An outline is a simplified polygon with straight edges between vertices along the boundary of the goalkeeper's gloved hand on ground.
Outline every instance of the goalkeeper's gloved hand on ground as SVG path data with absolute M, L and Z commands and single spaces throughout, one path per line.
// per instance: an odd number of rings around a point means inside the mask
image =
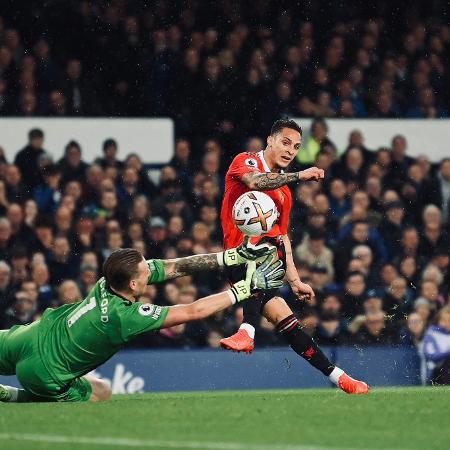
M 234 284 L 230 290 L 232 296 L 233 304 L 245 300 L 255 291 L 267 289 L 273 289 L 281 287 L 283 283 L 283 279 L 285 275 L 285 271 L 281 260 L 277 260 L 273 263 L 273 258 L 270 254 L 261 265 L 257 269 L 256 265 L 256 261 L 251 261 L 247 263 L 246 278 Z
M 242 244 L 236 248 L 229 249 L 218 254 L 218 258 L 219 264 L 227 267 L 246 263 L 249 261 L 254 261 L 259 262 L 265 260 L 265 258 L 272 254 L 276 251 L 276 247 L 268 243 L 259 244 L 255 245 L 251 243 L 249 237 L 245 236 Z

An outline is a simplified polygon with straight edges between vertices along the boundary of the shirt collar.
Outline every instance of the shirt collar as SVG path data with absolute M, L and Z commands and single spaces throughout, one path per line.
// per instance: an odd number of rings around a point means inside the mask
M 257 153 L 263 165 L 265 172 L 271 172 L 271 170 L 268 165 L 265 159 L 264 154 L 264 150 L 262 150 Z M 280 170 L 280 173 L 284 173 L 284 171 L 282 170 Z

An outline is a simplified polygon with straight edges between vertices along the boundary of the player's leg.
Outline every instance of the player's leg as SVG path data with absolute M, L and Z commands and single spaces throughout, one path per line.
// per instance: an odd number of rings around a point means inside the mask
M 24 389 L 14 387 L 5 385 L 0 385 L 0 402 L 26 403 L 33 402 L 48 402 L 53 400 L 48 398 L 36 395 Z
M 300 323 L 292 311 L 283 298 L 279 297 L 274 297 L 265 304 L 262 310 L 263 315 L 272 323 L 276 326 L 278 332 L 284 335 L 288 341 L 291 348 L 299 355 L 310 363 L 314 367 L 319 370 L 335 384 L 347 393 L 354 394 L 363 394 L 368 392 L 368 387 L 366 383 L 351 378 L 341 369 L 332 364 L 313 339 L 308 334 L 303 331 Z
M 90 375 L 85 375 L 82 379 L 89 383 L 91 390 L 91 394 L 88 401 L 105 401 L 110 399 L 112 395 L 112 391 L 110 385 L 102 379 L 97 378 Z
M 21 326 L 6 330 L 0 330 L 0 375 L 15 375 L 18 363 L 29 358 L 34 353 L 33 342 L 34 331 L 37 326 Z M 45 399 L 30 392 L 28 390 L 5 385 L 0 385 L 0 402 L 21 402 L 19 403 L 45 401 Z
M 251 300 L 243 303 L 244 320 L 237 332 L 231 336 L 220 340 L 221 347 L 228 350 L 239 352 L 251 353 L 254 348 L 254 344 L 255 328 L 260 319 L 261 313 L 261 305 L 256 296 L 252 296 Z M 237 282 L 245 277 L 246 267 L 243 265 L 228 267 L 228 279 L 231 284 Z
M 254 345 L 255 329 L 260 320 L 261 316 L 260 310 L 261 308 L 260 300 L 251 298 L 251 300 L 243 303 L 243 321 L 236 333 L 219 341 L 222 348 L 236 352 L 240 352 L 251 353 L 254 349 Z
M 243 321 L 236 333 L 229 337 L 221 339 L 220 343 L 222 348 L 238 352 L 252 353 L 254 346 L 255 330 L 260 322 L 261 318 L 261 312 L 264 304 L 278 293 L 278 290 L 268 290 L 255 294 L 250 301 L 243 303 Z M 267 242 L 277 247 L 277 255 L 286 265 L 286 256 L 283 241 L 279 239 L 268 237 L 264 237 L 259 243 Z M 229 275 L 230 282 L 240 281 L 245 273 L 245 266 L 232 266 Z
M 87 375 L 83 377 L 74 379 L 63 393 L 59 393 L 57 389 L 55 390 L 53 386 L 41 386 L 42 390 L 47 395 L 37 395 L 25 389 L 20 389 L 9 386 L 0 385 L 0 402 L 15 402 L 19 403 L 38 402 L 70 402 L 93 401 L 105 401 L 111 398 L 112 392 L 109 384 L 102 380 L 91 376 Z

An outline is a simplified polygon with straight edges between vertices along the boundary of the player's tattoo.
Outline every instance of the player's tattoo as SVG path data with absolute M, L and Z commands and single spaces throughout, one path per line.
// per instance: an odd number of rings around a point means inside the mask
M 250 189 L 254 189 L 262 191 L 269 190 L 273 190 L 293 182 L 299 181 L 299 177 L 297 172 L 293 173 L 275 173 L 271 172 L 267 173 L 257 173 L 251 172 L 246 174 L 241 178 L 247 185 Z
M 217 255 L 213 253 L 214 254 L 207 254 L 195 255 L 187 257 L 168 260 L 163 261 L 166 272 L 166 280 L 188 275 L 197 272 L 218 269 L 219 265 L 217 259 Z

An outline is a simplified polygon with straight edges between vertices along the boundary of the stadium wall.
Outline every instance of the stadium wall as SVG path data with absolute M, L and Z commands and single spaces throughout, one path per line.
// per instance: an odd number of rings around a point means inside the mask
M 283 348 L 272 348 L 253 352 L 251 356 L 234 354 L 213 349 L 193 350 L 135 350 L 123 351 L 119 353 L 93 373 L 111 381 L 113 392 L 117 394 L 124 393 L 163 391 L 195 391 L 239 389 L 272 389 L 330 387 L 328 380 L 292 352 Z M 336 347 L 325 349 L 325 353 L 338 365 L 359 379 L 363 379 L 373 386 L 403 386 L 420 384 L 420 361 L 416 351 L 408 348 L 375 348 Z M 18 386 L 16 377 L 0 377 L 0 383 Z
M 83 159 L 88 163 L 101 156 L 102 143 L 106 139 L 112 137 L 119 143 L 119 159 L 124 159 L 128 153 L 138 153 L 144 162 L 165 163 L 173 156 L 174 146 L 174 125 L 172 120 L 167 118 L 147 119 L 103 118 L 1 118 L 0 123 L 1 144 L 9 161 L 13 161 L 16 153 L 27 144 L 27 134 L 31 128 L 41 128 L 45 134 L 44 147 L 56 160 L 63 156 L 64 149 L 69 140 L 75 140 L 79 142 L 83 150 Z
M 79 141 L 83 149 L 83 158 L 90 163 L 101 154 L 101 147 L 103 140 L 109 137 L 115 138 L 119 144 L 119 158 L 124 158 L 129 152 L 135 152 L 140 154 L 145 163 L 167 163 L 173 155 L 174 143 L 174 125 L 172 120 L 167 118 L 147 119 L 99 118 L 2 118 L 0 122 L 0 137 L 8 159 L 13 160 L 17 151 L 26 145 L 26 137 L 29 130 L 35 127 L 42 128 L 46 135 L 44 146 L 56 160 L 61 157 L 68 140 L 73 139 Z M 450 120 L 386 119 L 326 119 L 329 126 L 329 136 L 341 152 L 347 147 L 349 133 L 358 128 L 364 135 L 366 144 L 372 149 L 389 145 L 393 136 L 403 134 L 408 138 L 408 154 L 415 156 L 426 154 L 433 162 L 449 156 L 447 141 L 450 130 Z M 295 120 L 305 129 L 305 139 L 308 135 L 311 119 L 296 118 Z

